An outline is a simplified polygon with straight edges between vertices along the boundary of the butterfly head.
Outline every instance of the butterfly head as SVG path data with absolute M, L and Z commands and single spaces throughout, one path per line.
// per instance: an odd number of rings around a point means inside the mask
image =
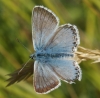
M 30 55 L 29 58 L 34 59 L 36 58 L 36 54 L 34 53 Z

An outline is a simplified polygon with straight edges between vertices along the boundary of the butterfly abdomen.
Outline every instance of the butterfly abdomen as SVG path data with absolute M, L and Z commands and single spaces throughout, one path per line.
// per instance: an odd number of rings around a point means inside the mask
M 74 55 L 70 53 L 37 53 L 37 58 L 57 58 L 68 57 L 66 58 L 70 57 L 73 57 Z

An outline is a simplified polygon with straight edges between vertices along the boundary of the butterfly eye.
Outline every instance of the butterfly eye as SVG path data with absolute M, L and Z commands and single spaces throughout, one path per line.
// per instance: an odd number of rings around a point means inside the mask
M 36 58 L 36 55 L 35 54 L 32 54 L 28 57 L 32 59 Z
M 32 58 L 31 54 L 29 57 L 30 58 Z

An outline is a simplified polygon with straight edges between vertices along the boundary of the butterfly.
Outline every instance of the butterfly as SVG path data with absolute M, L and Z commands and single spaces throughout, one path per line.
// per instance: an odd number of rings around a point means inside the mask
M 66 82 L 71 84 L 74 83 L 75 80 L 81 80 L 81 75 L 82 73 L 80 68 L 78 64 L 74 59 L 75 52 L 77 51 L 77 47 L 80 43 L 80 39 L 77 27 L 75 25 L 67 24 L 66 24 L 59 26 L 59 20 L 57 16 L 50 10 L 45 7 L 41 6 L 36 6 L 33 8 L 32 15 L 32 35 L 33 45 L 35 52 L 36 53 L 31 54 L 30 57 L 31 58 L 35 60 L 34 65 L 34 73 L 33 82 L 35 90 L 37 93 L 46 94 L 59 87 L 61 84 L 60 80 L 62 80 Z

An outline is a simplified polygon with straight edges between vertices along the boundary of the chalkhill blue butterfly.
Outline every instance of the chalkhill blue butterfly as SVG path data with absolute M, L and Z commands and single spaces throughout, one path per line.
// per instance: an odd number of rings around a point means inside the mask
M 59 26 L 59 20 L 57 16 L 50 10 L 45 7 L 41 6 L 35 6 L 32 12 L 32 37 L 35 53 L 31 54 L 30 57 L 31 58 L 35 60 L 34 65 L 34 75 L 33 82 L 35 89 L 36 92 L 39 93 L 44 94 L 48 93 L 53 90 L 59 87 L 61 83 L 60 84 L 60 80 L 62 80 L 68 83 L 74 83 L 75 80 L 81 80 L 81 70 L 78 64 L 74 59 L 75 52 L 77 51 L 77 47 L 80 43 L 80 39 L 77 27 L 75 25 L 67 24 L 66 24 Z

